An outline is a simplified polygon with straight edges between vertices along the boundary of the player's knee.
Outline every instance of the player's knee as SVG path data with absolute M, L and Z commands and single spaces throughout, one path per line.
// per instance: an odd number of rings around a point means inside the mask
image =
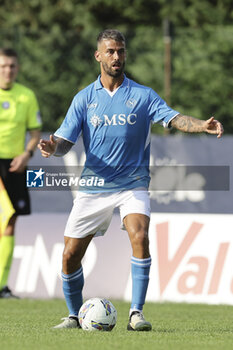
M 73 251 L 65 248 L 63 252 L 63 269 L 64 273 L 66 270 L 69 274 L 69 271 L 73 270 L 78 268 L 80 264 L 81 263 L 79 258 L 77 254 Z
M 149 243 L 148 233 L 147 230 L 141 229 L 135 232 L 134 231 L 132 242 L 133 246 L 137 247 L 141 247 L 143 249 L 148 249 Z

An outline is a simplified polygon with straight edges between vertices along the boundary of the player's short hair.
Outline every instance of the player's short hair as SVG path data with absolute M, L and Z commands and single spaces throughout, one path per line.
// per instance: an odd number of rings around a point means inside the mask
M 14 57 L 18 59 L 18 55 L 16 51 L 14 49 L 10 48 L 0 48 L 0 56 Z
M 124 42 L 125 44 L 125 38 L 123 34 L 119 31 L 115 29 L 107 29 L 101 32 L 100 32 L 97 38 L 97 46 L 103 40 L 111 39 L 118 42 Z

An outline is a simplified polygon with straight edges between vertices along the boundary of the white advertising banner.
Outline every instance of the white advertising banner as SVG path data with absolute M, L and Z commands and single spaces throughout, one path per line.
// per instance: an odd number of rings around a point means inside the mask
M 219 304 L 217 303 L 233 304 L 233 215 L 213 214 L 196 214 L 152 213 L 149 233 L 152 262 L 147 299 L 149 301 L 168 301 Z M 9 284 L 15 293 L 22 297 L 43 298 L 63 297 L 60 277 L 61 261 L 63 246 L 63 232 L 68 214 L 46 214 L 40 213 L 19 219 L 16 236 L 16 245 L 14 253 L 14 259 Z M 126 232 L 120 229 L 120 218 L 115 213 L 109 229 L 104 237 L 95 238 L 89 247 L 83 262 L 85 280 L 84 297 L 104 296 L 110 298 L 131 300 L 131 286 L 130 265 L 131 249 Z

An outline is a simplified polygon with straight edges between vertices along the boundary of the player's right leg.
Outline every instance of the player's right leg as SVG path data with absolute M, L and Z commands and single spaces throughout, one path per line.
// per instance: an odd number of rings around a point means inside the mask
M 78 313 L 82 303 L 82 291 L 84 283 L 81 261 L 91 240 L 94 235 L 103 235 L 107 229 L 111 220 L 112 214 L 114 209 L 114 205 L 110 203 L 109 196 L 107 195 L 95 194 L 89 194 L 78 192 L 65 229 L 65 246 L 63 254 L 63 268 L 62 272 L 63 290 L 69 312 L 69 317 L 64 319 L 64 322 L 54 328 L 73 328 L 80 327 L 78 321 Z
M 83 238 L 77 238 L 65 237 L 65 246 L 63 254 L 63 266 L 62 271 L 63 291 L 69 312 L 69 316 L 63 319 L 62 318 L 63 322 L 53 328 L 80 328 L 78 318 L 78 314 L 79 310 L 83 303 L 82 292 L 84 284 L 83 270 L 81 265 L 81 261 L 91 240 L 94 235 L 90 235 Z

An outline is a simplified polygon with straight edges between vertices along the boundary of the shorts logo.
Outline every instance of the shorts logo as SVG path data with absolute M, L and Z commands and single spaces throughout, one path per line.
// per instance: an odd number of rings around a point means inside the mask
M 27 170 L 27 172 L 26 183 L 27 187 L 43 187 L 44 185 L 44 172 L 41 167 L 39 170 Z
M 10 103 L 6 101 L 2 103 L 2 108 L 5 109 L 9 109 L 10 105 Z
M 18 208 L 23 209 L 26 205 L 26 204 L 25 200 L 21 199 L 17 202 L 17 204 Z

